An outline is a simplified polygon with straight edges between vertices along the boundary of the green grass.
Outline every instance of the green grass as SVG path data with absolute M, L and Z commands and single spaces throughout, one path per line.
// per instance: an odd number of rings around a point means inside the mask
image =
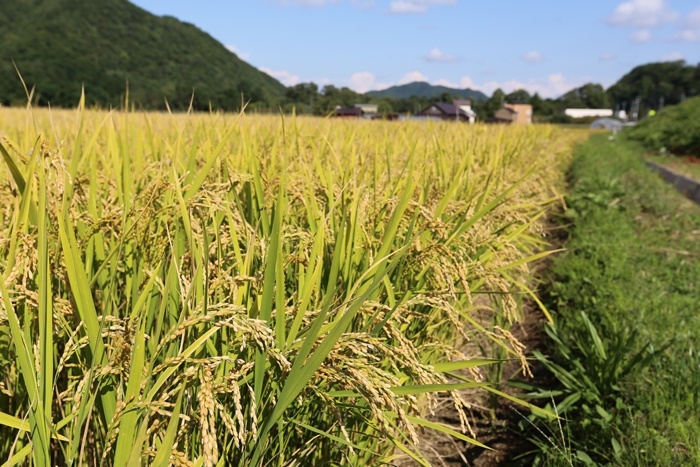
M 614 465 L 700 465 L 700 301 L 700 209 L 677 193 L 643 165 L 643 150 L 637 143 L 621 140 L 611 143 L 602 136 L 595 136 L 578 148 L 570 169 L 570 191 L 567 197 L 568 208 L 561 218 L 568 231 L 567 251 L 556 260 L 551 270 L 551 284 L 545 301 L 555 314 L 556 327 L 550 327 L 551 358 L 539 357 L 557 378 L 558 384 L 543 393 L 552 397 L 565 419 L 562 426 L 542 425 L 543 432 L 550 434 L 551 441 L 539 436 L 539 461 L 549 465 L 565 465 L 591 462 Z
M 653 155 L 646 158 L 675 172 L 686 176 L 698 181 L 700 181 L 700 159 L 694 158 L 684 158 L 673 156 Z
M 688 99 L 677 105 L 666 107 L 656 115 L 645 119 L 635 126 L 624 130 L 625 134 L 634 139 L 639 141 L 648 149 L 660 150 L 678 155 L 700 155 L 700 96 Z

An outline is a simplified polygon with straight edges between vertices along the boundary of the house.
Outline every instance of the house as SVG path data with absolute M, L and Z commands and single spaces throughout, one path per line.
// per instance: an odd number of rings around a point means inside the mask
M 532 105 L 528 104 L 509 104 L 507 103 L 503 106 L 512 109 L 516 114 L 516 118 L 513 123 L 526 124 L 532 124 L 532 116 L 533 114 Z
M 513 123 L 517 118 L 517 112 L 509 107 L 504 106 L 495 113 L 493 118 L 489 119 L 490 122 L 499 123 L 508 123 L 506 124 Z
M 378 104 L 354 104 L 353 106 L 347 107 L 337 106 L 334 113 L 334 117 L 349 118 L 365 118 L 372 119 L 377 117 L 378 113 Z
M 491 121 L 499 123 L 507 123 L 528 124 L 532 124 L 532 106 L 529 104 L 511 104 L 505 103 L 502 108 L 497 111 Z
M 452 120 L 473 123 L 477 114 L 471 109 L 471 103 L 468 101 L 456 101 L 452 104 L 440 102 L 433 103 L 417 115 L 429 118 L 435 118 L 443 120 Z M 461 102 L 462 102 L 462 105 L 456 105 Z
M 469 116 L 469 123 L 472 124 L 475 122 L 476 116 L 476 112 L 472 110 L 471 104 L 470 100 L 463 99 L 453 100 L 453 105 L 457 106 Z
M 569 108 L 564 110 L 564 114 L 572 118 L 579 118 L 602 117 L 613 117 L 613 110 L 609 109 L 593 109 L 573 108 Z
M 378 112 L 378 104 L 354 104 L 353 107 L 361 109 L 364 114 L 366 115 L 370 115 L 377 114 Z
M 333 115 L 334 117 L 343 118 L 360 118 L 363 116 L 363 112 L 361 108 L 355 107 L 347 107 L 337 106 Z

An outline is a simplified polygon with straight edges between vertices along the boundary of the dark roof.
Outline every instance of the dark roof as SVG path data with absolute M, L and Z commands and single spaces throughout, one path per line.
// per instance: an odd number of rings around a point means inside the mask
M 492 118 L 489 119 L 489 122 L 510 123 L 514 121 L 516 116 L 518 112 L 511 108 L 504 106 L 495 112 Z M 507 115 L 503 115 L 504 112 Z
M 471 106 L 471 100 L 467 99 L 455 99 L 457 100 L 453 100 L 453 105 L 457 106 L 468 105 L 466 106 Z
M 465 111 L 459 107 L 449 103 L 435 102 L 422 111 L 420 114 L 424 114 L 432 107 L 437 108 L 443 115 L 452 116 L 460 116 L 468 119 L 469 115 Z
M 358 117 L 363 115 L 363 112 L 361 108 L 357 107 L 340 107 L 342 108 L 337 108 L 335 111 L 335 115 L 338 116 L 358 116 Z
M 452 104 L 446 103 L 439 102 L 432 104 L 436 107 L 444 114 L 449 115 L 457 115 L 458 113 L 462 113 L 462 109 Z
M 504 106 L 500 108 L 499 111 L 501 110 L 505 110 L 510 112 L 511 113 L 518 113 L 517 111 L 510 107 L 508 107 Z

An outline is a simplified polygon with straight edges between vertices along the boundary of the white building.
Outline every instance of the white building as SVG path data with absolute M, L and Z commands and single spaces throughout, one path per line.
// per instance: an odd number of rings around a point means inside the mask
M 609 109 L 585 109 L 571 108 L 564 111 L 565 115 L 575 118 L 598 117 L 613 117 L 613 110 Z
M 378 112 L 378 104 L 354 104 L 353 107 L 361 109 L 364 114 L 377 114 Z
M 452 104 L 460 109 L 468 116 L 468 120 L 470 124 L 474 124 L 476 117 L 476 112 L 472 109 L 470 100 L 463 99 L 459 100 L 454 100 Z

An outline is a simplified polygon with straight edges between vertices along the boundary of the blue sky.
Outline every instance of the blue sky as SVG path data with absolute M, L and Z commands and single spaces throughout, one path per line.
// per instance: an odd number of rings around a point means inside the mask
M 490 95 L 498 86 L 508 92 L 521 87 L 548 97 L 556 97 L 572 88 L 591 81 L 609 86 L 636 65 L 657 61 L 683 59 L 692 64 L 700 63 L 700 1 L 678 0 L 579 1 L 532 0 L 528 2 L 513 0 L 219 0 L 131 0 L 137 5 L 157 15 L 170 15 L 196 25 L 253 65 L 274 76 L 286 85 L 312 81 L 322 85 L 348 86 L 360 92 L 416 81 L 481 90 Z

